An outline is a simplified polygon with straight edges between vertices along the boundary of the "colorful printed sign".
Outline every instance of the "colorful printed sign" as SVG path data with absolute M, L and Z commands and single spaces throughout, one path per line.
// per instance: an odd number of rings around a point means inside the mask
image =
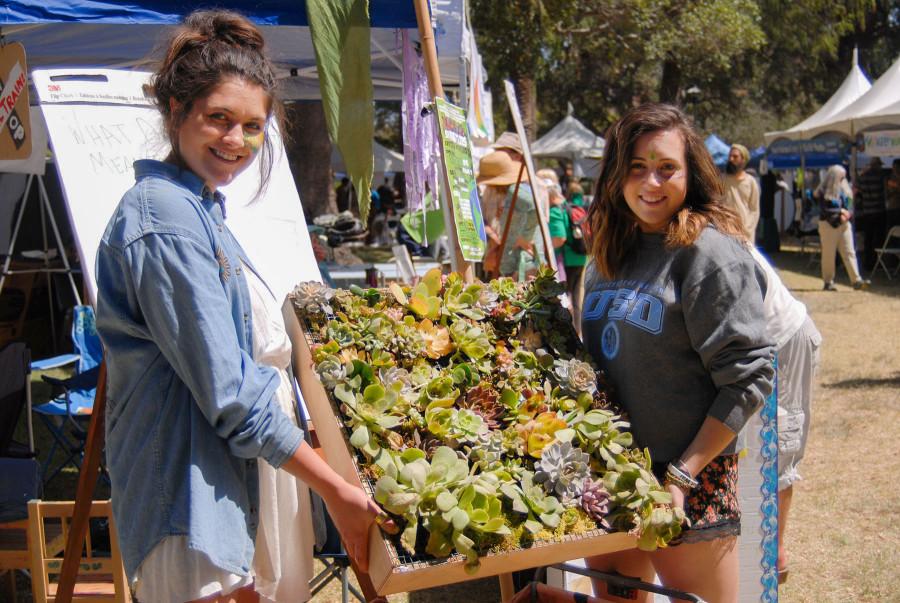
M 862 150 L 869 156 L 891 156 L 900 155 L 900 130 L 893 130 L 889 131 L 874 131 L 862 133 L 864 146 Z
M 8 160 L 27 159 L 31 154 L 32 148 L 27 79 L 28 75 L 24 48 L 19 42 L 0 47 L 0 159 Z
M 435 104 L 439 127 L 443 165 L 449 189 L 460 249 L 465 260 L 473 262 L 481 261 L 486 250 L 486 236 L 472 161 L 465 113 L 463 109 L 440 98 L 435 98 Z

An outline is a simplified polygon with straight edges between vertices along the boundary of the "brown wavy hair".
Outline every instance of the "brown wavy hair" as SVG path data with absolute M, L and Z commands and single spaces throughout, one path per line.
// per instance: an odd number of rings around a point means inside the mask
M 719 231 L 739 238 L 743 237 L 739 216 L 721 204 L 724 194 L 720 175 L 702 141 L 687 117 L 679 108 L 668 104 L 650 103 L 632 109 L 606 131 L 606 145 L 595 190 L 594 200 L 589 210 L 589 219 L 592 233 L 590 251 L 599 273 L 605 278 L 613 278 L 637 243 L 639 230 L 638 220 L 627 204 L 623 192 L 636 142 L 643 135 L 657 131 L 676 130 L 682 135 L 685 144 L 686 166 L 688 178 L 685 203 L 673 216 L 665 232 L 666 245 L 670 248 L 692 245 L 707 225 L 712 225 Z
M 265 42 L 261 31 L 244 16 L 236 12 L 221 10 L 199 10 L 188 15 L 180 26 L 176 28 L 164 51 L 164 58 L 152 78 L 148 90 L 161 114 L 172 149 L 170 160 L 179 165 L 185 166 L 178 147 L 178 131 L 196 101 L 210 94 L 214 88 L 228 78 L 235 77 L 262 88 L 267 97 L 267 118 L 274 119 L 280 133 L 284 134 L 284 109 L 276 94 L 277 81 L 274 68 L 265 52 Z M 260 157 L 260 194 L 270 178 L 274 155 L 274 148 L 270 137 L 266 135 Z M 176 107 L 173 111 L 173 99 Z

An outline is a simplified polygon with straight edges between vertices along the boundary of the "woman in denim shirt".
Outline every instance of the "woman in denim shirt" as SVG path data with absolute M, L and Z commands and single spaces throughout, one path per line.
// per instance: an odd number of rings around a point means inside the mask
M 280 119 L 274 71 L 264 54 L 260 31 L 242 16 L 224 11 L 205 11 L 192 13 L 175 34 L 151 86 L 173 149 L 165 162 L 143 160 L 135 163 L 136 185 L 125 194 L 106 228 L 97 255 L 97 327 L 105 346 L 109 372 L 107 422 L 107 456 L 112 482 L 112 496 L 126 570 L 141 601 L 256 601 L 251 567 L 258 519 L 257 457 L 298 477 L 323 496 L 348 551 L 364 570 L 367 566 L 367 534 L 380 510 L 361 490 L 348 484 L 303 441 L 303 434 L 273 399 L 280 380 L 276 370 L 257 364 L 252 356 L 251 301 L 244 272 L 253 266 L 224 223 L 225 199 L 217 189 L 229 183 L 259 155 L 263 182 L 268 178 L 273 148 L 264 135 L 269 118 Z

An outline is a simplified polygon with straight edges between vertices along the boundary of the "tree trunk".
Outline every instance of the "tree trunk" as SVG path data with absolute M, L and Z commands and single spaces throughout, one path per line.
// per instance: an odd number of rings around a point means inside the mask
M 681 70 L 675 59 L 669 58 L 664 61 L 659 93 L 659 98 L 660 102 L 673 103 L 677 103 L 679 95 L 681 80 Z
M 304 101 L 287 105 L 287 129 L 289 134 L 286 146 L 288 151 L 289 163 L 300 197 L 306 220 L 310 223 L 313 218 L 326 213 L 336 212 L 335 194 L 332 184 L 331 158 L 332 146 L 328 134 L 324 112 L 320 101 Z
M 527 76 L 520 76 L 516 78 L 516 91 L 519 105 L 522 115 L 523 125 L 529 144 L 535 140 L 537 132 L 536 113 L 536 106 L 537 102 L 536 93 L 536 81 L 533 77 Z

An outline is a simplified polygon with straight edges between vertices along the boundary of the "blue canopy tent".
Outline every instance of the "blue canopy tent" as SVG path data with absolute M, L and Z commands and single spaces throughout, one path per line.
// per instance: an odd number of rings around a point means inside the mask
M 781 139 L 772 143 L 769 147 L 767 153 L 767 160 L 769 168 L 776 169 L 799 169 L 803 164 L 808 169 L 825 168 L 832 165 L 846 163 L 849 157 L 850 148 L 848 143 L 835 136 L 822 137 L 811 140 L 791 140 Z
M 721 168 L 727 163 L 730 150 L 730 145 L 714 134 L 712 134 L 706 138 L 704 142 L 706 148 L 712 157 L 715 164 Z
M 167 28 L 176 24 L 191 10 L 205 6 L 236 10 L 263 27 L 270 55 L 276 64 L 284 99 L 315 99 L 320 97 L 314 52 L 308 30 L 305 0 L 224 0 L 216 2 L 189 4 L 168 0 L 0 0 L 0 30 L 5 42 L 20 42 L 25 46 L 29 69 L 87 67 L 149 70 L 156 57 L 154 53 Z M 417 29 L 414 3 L 410 0 L 370 0 L 372 78 L 377 100 L 398 100 L 402 93 L 402 50 L 397 29 Z M 435 35 L 442 81 L 446 88 L 460 85 L 460 58 L 463 46 L 463 0 L 446 0 L 434 4 Z

